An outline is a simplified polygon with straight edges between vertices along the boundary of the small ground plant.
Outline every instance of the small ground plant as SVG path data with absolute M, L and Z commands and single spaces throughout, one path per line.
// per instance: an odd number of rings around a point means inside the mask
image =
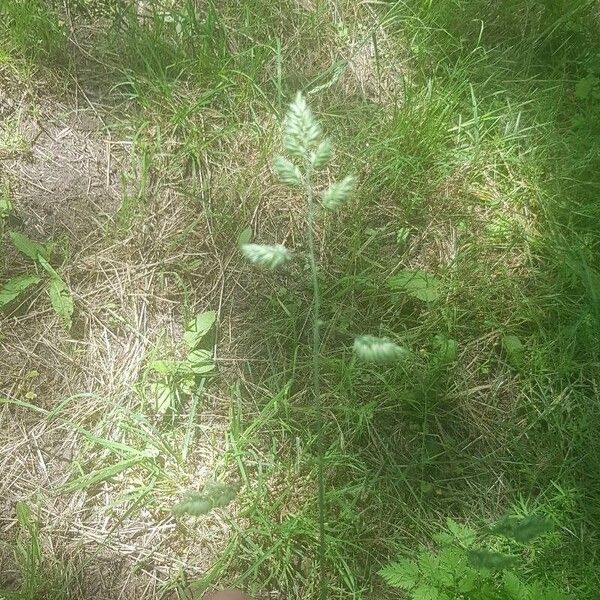
M 390 586 L 404 590 L 412 600 L 567 600 L 568 596 L 554 587 L 538 582 L 524 582 L 515 571 L 520 561 L 518 550 L 524 548 L 537 537 L 549 530 L 549 524 L 543 519 L 532 516 L 522 519 L 505 519 L 487 531 L 479 532 L 448 518 L 446 527 L 433 536 L 437 549 L 423 548 L 416 556 L 402 559 L 382 569 L 379 573 Z M 511 553 L 496 550 L 500 546 L 510 548 Z
M 36 273 L 29 273 L 13 277 L 3 284 L 0 290 L 0 309 L 4 308 L 20 297 L 30 288 L 41 283 L 45 283 L 53 310 L 57 313 L 66 329 L 70 329 L 72 325 L 72 318 L 74 310 L 74 302 L 69 288 L 64 280 L 50 263 L 52 251 L 52 244 L 42 244 L 32 240 L 20 232 L 14 231 L 9 231 L 9 236 L 13 244 L 22 255 L 33 261 L 36 268 Z
M 18 525 L 17 537 L 14 551 L 16 562 L 19 567 L 22 576 L 18 588 L 3 586 L 4 581 L 0 581 L 0 597 L 4 600 L 32 600 L 38 598 L 56 599 L 65 597 L 63 586 L 64 572 L 44 565 L 45 560 L 38 518 L 30 506 L 23 502 L 18 502 L 15 508 Z
M 148 366 L 153 375 L 149 388 L 151 407 L 157 415 L 163 416 L 168 412 L 176 411 L 184 398 L 193 396 L 203 389 L 205 378 L 211 374 L 214 369 L 213 352 L 211 341 L 207 337 L 216 320 L 216 312 L 208 311 L 195 316 L 188 324 L 183 337 L 183 343 L 186 353 L 184 359 L 160 359 L 151 361 Z

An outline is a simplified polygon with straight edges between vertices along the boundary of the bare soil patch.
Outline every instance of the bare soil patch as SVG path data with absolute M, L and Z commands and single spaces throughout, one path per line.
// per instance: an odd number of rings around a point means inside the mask
M 28 94 L 15 97 L 5 96 L 2 103 L 7 107 L 0 117 L 5 134 L 13 137 L 14 151 L 3 157 L 0 166 L 0 174 L 11 190 L 15 209 L 27 230 L 41 238 L 49 238 L 64 234 L 72 241 L 82 242 L 115 212 L 120 203 L 121 185 L 119 174 L 123 170 L 124 154 L 121 146 L 113 144 L 102 118 L 91 106 L 80 105 L 77 97 L 64 99 L 48 98 L 39 99 Z

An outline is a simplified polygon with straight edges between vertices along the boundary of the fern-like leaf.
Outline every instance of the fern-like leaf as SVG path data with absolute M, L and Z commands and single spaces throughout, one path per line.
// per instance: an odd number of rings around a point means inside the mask
M 428 585 L 422 585 L 417 588 L 412 592 L 412 596 L 413 600 L 450 600 L 450 596 L 444 591 L 440 590 L 436 587 Z
M 415 562 L 408 559 L 404 559 L 391 564 L 379 571 L 379 575 L 392 587 L 410 590 L 416 586 L 420 578 L 420 573 L 418 565 Z

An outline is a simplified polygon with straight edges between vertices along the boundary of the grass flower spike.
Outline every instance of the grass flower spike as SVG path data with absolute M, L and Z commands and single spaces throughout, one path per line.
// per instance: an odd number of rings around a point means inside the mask
M 298 167 L 284 157 L 276 156 L 273 162 L 273 167 L 281 182 L 289 186 L 299 186 L 302 182 L 302 175 Z
M 306 157 L 310 147 L 318 142 L 321 136 L 321 127 L 315 119 L 302 94 L 298 92 L 294 100 L 290 106 L 286 117 L 283 135 L 283 144 L 290 154 L 300 157 Z
M 324 193 L 319 204 L 316 197 L 314 182 L 315 172 L 329 163 L 333 150 L 331 142 L 327 139 L 321 140 L 322 131 L 301 93 L 298 93 L 289 108 L 283 128 L 283 144 L 291 157 L 296 159 L 297 165 L 288 158 L 280 156 L 274 157 L 273 166 L 278 177 L 283 184 L 301 189 L 306 199 L 306 229 L 308 265 L 310 270 L 313 291 L 311 312 L 312 328 L 312 389 L 317 417 L 317 429 L 319 533 L 320 598 L 325 599 L 327 594 L 325 545 L 326 541 L 325 469 L 324 410 L 321 392 L 321 323 L 320 316 L 321 294 L 316 245 L 316 223 L 321 207 L 333 211 L 343 207 L 356 187 L 356 176 L 349 175 L 331 185 Z M 362 360 L 375 363 L 394 363 L 409 352 L 386 338 L 365 335 L 355 339 L 354 352 Z M 241 251 L 250 262 L 260 266 L 273 269 L 290 260 L 289 251 L 282 245 L 271 246 L 247 243 L 241 245 Z M 207 502 L 199 502 L 195 510 L 204 510 Z
M 325 208 L 332 211 L 336 210 L 345 204 L 354 190 L 356 181 L 356 179 L 352 174 L 339 181 L 331 185 L 324 194 L 322 199 L 322 203 Z
M 241 245 L 241 251 L 248 260 L 255 265 L 270 269 L 274 269 L 280 266 L 290 260 L 291 256 L 288 250 L 282 244 L 274 245 L 248 244 Z
M 313 168 L 318 169 L 322 168 L 328 164 L 331 158 L 333 149 L 330 140 L 326 139 L 319 144 L 314 153 L 311 154 L 311 161 Z
M 387 364 L 395 362 L 408 354 L 408 350 L 399 346 L 388 339 L 369 335 L 364 335 L 356 338 L 353 346 L 354 351 L 358 358 L 366 362 L 370 362 L 382 364 Z

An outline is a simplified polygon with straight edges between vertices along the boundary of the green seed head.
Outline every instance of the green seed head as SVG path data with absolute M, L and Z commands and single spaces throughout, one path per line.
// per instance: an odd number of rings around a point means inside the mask
M 298 92 L 288 111 L 285 121 L 283 136 L 283 142 L 285 147 L 292 156 L 306 157 L 311 147 L 315 145 L 320 139 L 322 133 L 321 128 L 313 115 L 302 94 Z
M 291 256 L 288 250 L 281 244 L 275 245 L 243 244 L 240 249 L 244 255 L 251 263 L 264 268 L 273 269 L 278 267 L 290 260 Z
M 278 156 L 274 158 L 273 165 L 274 169 L 278 176 L 281 182 L 289 186 L 297 186 L 301 184 L 302 180 L 302 175 L 298 167 L 284 157 Z
M 326 139 L 321 142 L 313 153 L 311 153 L 311 162 L 314 168 L 318 169 L 323 167 L 327 165 L 331 158 L 333 149 L 330 140 Z
M 356 338 L 353 346 L 354 351 L 358 358 L 366 362 L 380 363 L 383 364 L 396 362 L 408 354 L 408 350 L 396 344 L 387 338 L 382 338 L 369 335 L 364 335 Z
M 325 208 L 332 211 L 337 209 L 347 202 L 353 191 L 354 191 L 356 180 L 355 176 L 349 175 L 342 180 L 331 185 L 322 197 L 322 203 Z

